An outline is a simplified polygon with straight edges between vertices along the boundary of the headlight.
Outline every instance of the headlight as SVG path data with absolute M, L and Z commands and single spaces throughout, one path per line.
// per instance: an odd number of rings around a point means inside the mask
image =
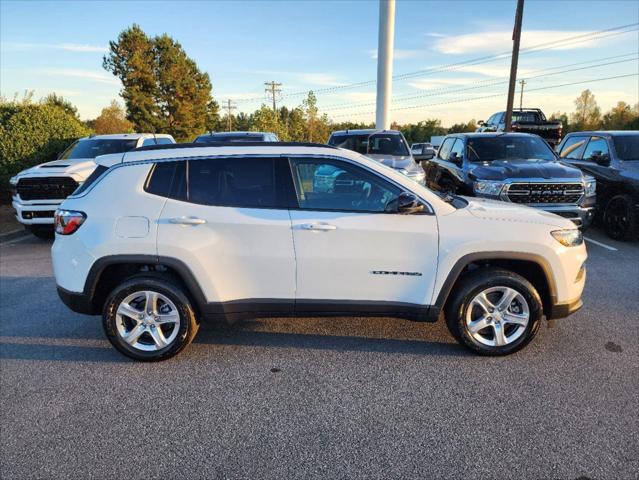
M 584 189 L 586 197 L 591 197 L 596 195 L 596 181 L 594 177 L 589 176 L 585 178 L 584 185 Z
M 473 184 L 474 192 L 477 194 L 493 196 L 499 196 L 504 186 L 503 182 L 491 181 L 478 181 Z
M 12 176 L 9 181 L 12 186 L 17 186 L 18 180 L 17 176 Z
M 583 242 L 583 236 L 581 231 L 577 229 L 568 229 L 564 230 L 560 230 L 552 231 L 551 234 L 558 242 L 567 247 L 572 247 L 581 245 Z

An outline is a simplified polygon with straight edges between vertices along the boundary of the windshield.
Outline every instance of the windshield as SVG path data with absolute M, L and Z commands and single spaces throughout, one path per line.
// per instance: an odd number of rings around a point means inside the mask
M 554 161 L 556 158 L 553 152 L 547 144 L 540 138 L 536 136 L 489 136 L 485 137 L 473 137 L 468 140 L 468 157 L 471 162 L 489 161 L 496 160 L 513 160 Z
M 204 135 L 200 136 L 195 139 L 195 143 L 204 143 L 227 142 L 257 142 L 266 140 L 263 135 L 255 134 L 253 135 Z
M 613 141 L 618 158 L 622 160 L 639 160 L 639 134 L 635 135 L 614 136 Z
M 406 144 L 401 135 L 397 133 L 380 132 L 371 135 L 365 134 L 345 134 L 333 135 L 329 140 L 329 145 L 340 147 L 355 151 L 362 154 L 397 156 L 408 156 L 409 152 Z
M 126 152 L 135 148 L 137 144 L 138 140 L 134 139 L 125 140 L 121 139 L 87 139 L 77 141 L 69 147 L 61 154 L 60 159 L 73 159 L 94 158 L 101 155 Z

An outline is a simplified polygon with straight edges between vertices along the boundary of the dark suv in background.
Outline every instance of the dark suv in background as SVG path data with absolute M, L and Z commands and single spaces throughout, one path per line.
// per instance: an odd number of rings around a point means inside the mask
M 639 232 L 639 131 L 588 131 L 568 134 L 556 149 L 562 161 L 572 164 L 596 178 L 597 184 L 597 206 L 598 216 L 602 222 L 607 234 L 614 239 L 621 240 L 634 238 Z
M 548 142 L 553 147 L 559 143 L 562 133 L 562 123 L 559 121 L 549 121 L 541 110 L 536 108 L 521 109 L 514 110 L 512 116 L 512 131 L 520 133 L 530 133 L 538 135 Z M 501 132 L 505 131 L 505 112 L 498 112 L 485 121 L 479 121 L 479 127 L 476 132 Z
M 205 144 L 221 142 L 229 142 L 233 143 L 240 142 L 276 142 L 280 140 L 275 133 L 266 132 L 232 131 L 234 132 L 212 132 L 200 135 L 194 141 L 194 143 L 205 143 Z
M 539 208 L 571 220 L 582 229 L 589 227 L 594 214 L 596 183 L 594 178 L 586 176 L 577 168 L 559 161 L 553 150 L 537 135 L 514 133 L 460 133 L 446 136 L 436 157 L 422 162 L 426 175 L 426 185 L 432 189 L 464 195 L 490 198 Z

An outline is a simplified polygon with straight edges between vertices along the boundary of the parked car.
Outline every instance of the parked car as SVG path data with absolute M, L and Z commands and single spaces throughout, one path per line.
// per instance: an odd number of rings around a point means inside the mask
M 161 360 L 177 354 L 195 337 L 200 321 L 289 316 L 388 316 L 435 322 L 442 312 L 453 335 L 470 350 L 483 355 L 506 355 L 522 348 L 536 335 L 542 318 L 562 318 L 579 309 L 586 276 L 584 263 L 587 256 L 581 233 L 565 218 L 513 204 L 437 194 L 392 169 L 358 153 L 323 145 L 263 144 L 200 146 L 195 144 L 161 148 L 149 147 L 124 154 L 98 157 L 102 173 L 69 198 L 56 213 L 56 239 L 51 251 L 59 296 L 74 312 L 101 314 L 106 336 L 119 352 L 139 360 Z M 349 180 L 338 188 L 316 189 L 317 177 L 329 170 L 346 171 Z
M 551 148 L 537 135 L 514 133 L 460 133 L 447 136 L 436 157 L 423 163 L 426 173 L 426 184 L 433 189 L 465 195 L 483 197 L 536 207 L 569 219 L 584 230 L 592 223 L 596 198 L 596 182 L 594 178 L 584 175 L 579 169 L 559 161 Z
M 597 209 L 606 232 L 611 238 L 619 240 L 631 239 L 639 233 L 639 131 L 591 131 L 589 132 L 577 132 L 568 134 L 557 148 L 558 154 L 563 161 L 579 168 L 584 172 L 597 179 Z
M 429 160 L 435 156 L 437 152 L 435 148 L 429 143 L 415 143 L 411 145 L 411 152 L 414 159 L 418 162 L 425 160 Z
M 59 155 L 57 160 L 34 166 L 19 173 L 10 179 L 12 190 L 12 205 L 15 212 L 16 219 L 35 235 L 41 238 L 53 238 L 54 212 L 63 200 L 80 186 L 97 167 L 93 160 L 97 156 L 105 154 L 126 152 L 140 146 L 160 144 L 174 144 L 174 139 L 170 135 L 156 134 L 112 134 L 110 135 L 94 135 L 77 140 Z
M 541 110 L 537 108 L 528 108 L 513 110 L 512 117 L 511 128 L 513 132 L 537 134 L 545 140 L 553 147 L 559 143 L 562 133 L 562 123 L 559 121 L 549 121 Z M 498 112 L 490 117 L 486 122 L 479 120 L 477 132 L 501 132 L 505 131 L 505 112 Z
M 194 141 L 194 143 L 205 143 L 228 142 L 275 142 L 280 141 L 275 133 L 263 132 L 233 131 L 235 132 L 212 132 L 198 136 Z
M 397 170 L 418 183 L 424 184 L 424 171 L 418 161 L 412 156 L 407 142 L 401 132 L 393 130 L 360 129 L 362 130 L 345 130 L 332 132 L 327 145 L 348 149 L 365 155 L 372 159 Z

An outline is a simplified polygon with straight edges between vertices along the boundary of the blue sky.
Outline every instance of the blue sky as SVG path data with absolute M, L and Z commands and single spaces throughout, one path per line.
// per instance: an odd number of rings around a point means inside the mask
M 120 85 L 116 78 L 102 68 L 102 58 L 109 43 L 123 29 L 136 22 L 150 35 L 166 32 L 178 40 L 203 71 L 210 73 L 216 100 L 234 99 L 241 110 L 252 111 L 265 101 L 263 82 L 273 80 L 283 83 L 281 104 L 296 106 L 303 98 L 294 94 L 311 89 L 317 91 L 319 108 L 335 120 L 374 120 L 374 83 L 346 88 L 348 84 L 376 79 L 378 8 L 377 1 L 254 1 L 250 2 L 62 1 L 0 1 L 0 93 L 8 97 L 25 90 L 34 90 L 37 98 L 56 91 L 77 104 L 82 118 L 93 118 L 113 99 L 119 99 Z M 548 111 L 572 111 L 574 98 L 585 88 L 590 88 L 604 111 L 620 100 L 634 104 L 639 102 L 639 33 L 636 26 L 603 38 L 581 37 L 570 42 L 556 43 L 586 33 L 639 22 L 639 1 L 595 1 L 527 0 L 524 14 L 523 47 L 549 44 L 563 47 L 524 53 L 520 59 L 520 78 L 528 78 L 523 103 Z M 492 1 L 468 0 L 430 1 L 397 1 L 394 74 L 401 75 L 510 51 L 515 0 Z M 509 59 L 505 56 L 482 63 L 415 75 L 394 81 L 392 119 L 401 123 L 441 117 L 445 125 L 474 118 L 483 119 L 504 107 Z M 617 79 L 593 81 L 619 75 L 635 75 Z M 577 82 L 587 82 L 563 87 L 555 86 Z

